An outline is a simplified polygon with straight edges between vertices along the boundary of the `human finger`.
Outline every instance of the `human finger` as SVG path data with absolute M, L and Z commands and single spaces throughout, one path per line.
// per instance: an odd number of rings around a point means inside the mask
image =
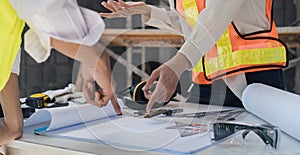
M 126 4 L 123 0 L 118 0 L 119 4 L 123 7 L 125 8 L 123 9 L 126 9 L 130 7 L 130 6 Z
M 117 11 L 113 8 L 111 0 L 106 1 L 108 2 L 102 2 L 101 4 L 107 9 L 112 12 L 116 12 Z
M 160 73 L 159 74 L 159 69 L 158 71 L 157 69 L 153 71 L 151 75 L 147 81 L 145 85 L 142 89 L 143 91 L 147 93 L 146 91 L 149 91 L 151 86 L 158 78 Z
M 113 0 L 108 0 L 107 2 L 114 11 L 112 12 L 116 12 L 119 11 L 115 9 L 115 4 Z
M 102 5 L 103 6 L 107 9 L 112 12 L 115 12 L 114 8 L 108 3 L 107 2 L 103 2 L 101 3 Z
M 121 3 L 120 2 L 116 2 L 114 1 L 116 6 L 118 7 L 122 10 L 127 9 L 127 6 L 125 2 Z
M 120 17 L 120 15 L 116 13 L 99 13 L 100 16 L 106 18 L 113 18 Z
M 120 6 L 121 5 L 117 2 L 115 1 L 112 1 L 112 6 L 116 12 L 118 12 L 124 9 L 124 7 Z
M 121 115 L 122 113 L 121 109 L 118 102 L 117 98 L 114 94 L 113 97 L 111 99 L 111 104 L 112 104 L 115 111 L 118 115 Z
M 84 84 L 83 88 L 83 92 L 87 102 L 93 104 L 95 104 L 93 100 L 94 96 L 92 95 L 93 93 L 89 87 L 88 87 L 87 83 L 85 84 Z
M 122 0 L 118 0 L 118 1 L 122 6 L 126 6 L 126 3 Z
M 151 98 L 152 94 L 151 90 L 145 90 L 144 92 L 144 96 L 149 100 Z
M 87 86 L 91 93 L 95 92 L 95 87 L 93 82 L 89 82 L 88 81 Z
M 96 91 L 95 94 L 94 102 L 96 106 L 100 107 L 104 106 L 101 104 L 102 97 L 101 93 L 99 92 L 101 91 Z
M 108 18 L 112 18 L 111 15 L 111 13 L 100 13 L 98 14 L 102 17 Z
M 152 104 L 159 103 L 161 104 L 165 102 L 167 95 L 166 89 L 165 88 L 162 83 L 158 82 L 160 83 L 157 83 L 156 87 L 151 96 L 149 99 L 146 109 L 147 112 L 150 112 L 153 106 L 154 105 Z
M 102 106 L 106 106 L 110 99 L 111 99 L 111 95 L 110 94 L 105 92 L 106 91 L 100 90 L 102 91 L 99 91 L 100 96 L 99 101 L 98 103 Z

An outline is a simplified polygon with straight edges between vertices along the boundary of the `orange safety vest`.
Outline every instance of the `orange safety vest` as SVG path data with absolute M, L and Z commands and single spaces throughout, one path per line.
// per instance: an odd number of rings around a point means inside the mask
M 253 72 L 280 68 L 286 66 L 287 62 L 287 47 L 284 42 L 278 39 L 278 35 L 272 15 L 273 4 L 273 0 L 266 0 L 266 16 L 271 24 L 270 29 L 242 35 L 235 26 L 233 21 L 221 37 L 211 49 L 211 50 L 206 53 L 195 66 L 192 72 L 192 82 L 199 84 L 210 84 L 215 80 L 221 79 L 221 78 L 235 75 L 247 72 Z M 176 8 L 179 13 L 193 29 L 195 25 L 198 17 L 201 12 L 206 6 L 206 0 L 176 0 Z

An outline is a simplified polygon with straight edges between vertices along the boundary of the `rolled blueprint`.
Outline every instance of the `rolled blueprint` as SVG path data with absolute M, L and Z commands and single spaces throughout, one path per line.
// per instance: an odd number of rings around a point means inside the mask
M 246 110 L 266 121 L 280 128 L 280 129 L 300 141 L 300 95 L 295 94 L 282 90 L 269 86 L 262 84 L 255 83 L 248 86 L 244 91 L 242 97 L 243 104 Z

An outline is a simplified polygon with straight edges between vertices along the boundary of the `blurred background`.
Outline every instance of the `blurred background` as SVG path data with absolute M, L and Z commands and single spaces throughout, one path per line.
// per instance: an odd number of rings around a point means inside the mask
M 63 88 L 76 80 L 77 74 L 78 62 L 64 56 L 58 52 L 52 51 L 51 57 L 45 62 L 41 64 L 36 63 L 22 48 L 21 71 L 19 80 L 20 84 L 20 93 L 21 97 L 24 97 L 34 93 L 42 92 L 47 90 Z M 149 73 L 154 69 L 159 66 L 159 62 L 165 62 L 178 52 L 176 48 L 161 47 L 162 48 L 138 47 L 131 48 L 123 47 L 109 47 L 112 51 L 126 59 L 136 66 Z M 300 18 L 300 0 L 275 0 L 274 11 L 274 19 L 278 27 L 293 26 L 297 26 Z M 132 84 L 137 82 L 141 79 L 137 76 L 133 76 L 132 72 L 122 65 L 116 63 L 114 59 L 111 59 L 111 64 L 114 69 L 114 75 L 117 85 L 117 91 L 126 88 Z M 121 29 L 125 28 L 144 29 L 151 29 L 153 28 L 142 24 L 139 14 L 128 18 L 104 19 L 107 28 L 111 29 L 116 28 Z M 297 63 L 296 67 L 290 67 L 284 70 L 284 78 L 286 86 L 286 90 L 300 94 L 300 63 Z M 100 5 L 102 1 L 100 0 L 78 0 L 78 3 L 82 6 L 89 8 L 98 12 L 107 12 L 107 10 Z M 186 91 L 189 87 L 191 83 L 191 72 L 185 72 L 181 81 L 182 95 L 187 96 Z M 145 3 L 168 8 L 168 0 L 146 0 Z M 300 50 L 296 48 L 289 48 L 289 60 L 292 60 L 300 56 Z M 157 61 L 148 64 L 141 67 L 142 62 L 153 60 Z

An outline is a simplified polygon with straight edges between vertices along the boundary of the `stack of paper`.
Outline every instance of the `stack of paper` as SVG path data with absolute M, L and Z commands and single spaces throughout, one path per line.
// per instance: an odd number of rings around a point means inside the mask
M 161 120 L 140 118 L 128 116 L 116 116 L 111 104 L 103 108 L 99 108 L 89 104 L 85 104 L 83 105 L 39 110 L 38 112 L 33 115 L 25 122 L 25 126 L 31 125 L 37 123 L 47 124 L 45 126 L 35 130 L 35 133 L 44 136 L 51 136 L 76 140 L 100 143 L 104 143 L 111 146 L 127 150 L 140 151 L 151 150 L 160 152 L 164 152 L 180 154 L 190 154 L 201 150 L 211 145 L 209 134 L 199 134 L 187 137 L 180 137 L 180 134 L 178 130 L 174 130 L 166 129 L 166 127 L 175 125 L 175 122 Z

